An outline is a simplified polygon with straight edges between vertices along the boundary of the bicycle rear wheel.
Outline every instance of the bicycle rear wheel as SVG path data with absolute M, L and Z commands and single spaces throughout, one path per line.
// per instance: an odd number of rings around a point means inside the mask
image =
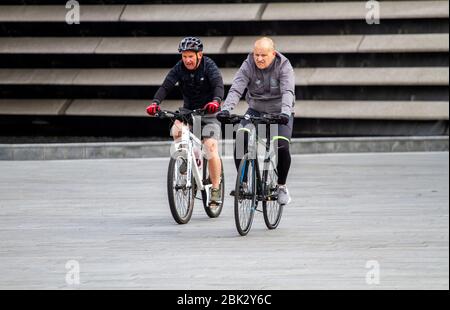
M 171 158 L 169 163 L 167 181 L 167 187 L 169 204 L 171 213 L 175 221 L 179 224 L 184 224 L 188 223 L 192 215 L 196 190 L 195 180 L 191 175 L 192 186 L 188 187 L 186 185 L 188 175 L 180 173 L 180 167 L 184 161 L 183 157 L 180 156 L 175 158 Z
M 220 188 L 221 192 L 222 202 L 218 207 L 213 210 L 208 206 L 207 195 L 206 190 L 201 191 L 203 203 L 204 208 L 207 215 L 211 218 L 217 218 L 221 213 L 223 208 L 224 200 L 225 188 L 224 169 L 222 159 L 221 160 L 221 179 Z M 205 157 L 203 165 L 203 179 L 204 185 L 208 185 L 212 183 L 211 182 L 209 177 L 208 162 L 208 161 Z
M 246 154 L 241 161 L 237 176 L 235 190 L 235 199 L 234 203 L 235 219 L 236 228 L 241 236 L 245 236 L 250 231 L 256 209 L 256 164 L 254 160 L 249 160 Z
M 277 198 L 278 180 L 278 176 L 277 171 L 272 162 L 266 164 L 263 174 L 264 194 L 266 199 L 263 200 L 263 211 L 265 223 L 268 229 L 275 229 L 279 225 L 281 218 L 283 210 L 283 206 L 278 204 Z

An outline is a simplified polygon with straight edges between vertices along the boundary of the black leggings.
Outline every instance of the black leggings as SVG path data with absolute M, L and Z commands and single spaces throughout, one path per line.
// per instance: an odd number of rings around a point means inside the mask
M 289 123 L 286 125 L 278 125 L 278 132 L 277 136 L 274 141 L 274 146 L 277 151 L 278 156 L 277 159 L 278 180 L 278 184 L 282 185 L 286 184 L 287 179 L 291 163 L 290 146 L 290 141 L 292 134 L 294 116 L 291 116 Z M 247 153 L 248 149 L 248 145 L 249 133 L 245 131 L 239 131 L 236 135 L 236 143 L 243 143 L 244 151 L 237 154 L 235 145 L 234 157 L 236 168 L 238 170 L 242 158 L 241 158 L 243 154 Z M 259 112 L 250 109 L 246 113 L 255 116 L 259 116 Z M 243 127 L 249 123 L 244 121 L 240 123 Z M 268 137 L 271 138 L 274 136 L 269 133 Z

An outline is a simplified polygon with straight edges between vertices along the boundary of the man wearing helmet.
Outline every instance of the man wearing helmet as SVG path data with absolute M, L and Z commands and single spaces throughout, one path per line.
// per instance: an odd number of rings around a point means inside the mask
M 183 95 L 184 104 L 184 108 L 192 110 L 204 108 L 208 114 L 202 118 L 202 124 L 207 126 L 207 133 L 202 134 L 204 147 L 208 162 L 209 173 L 212 185 L 210 198 L 211 197 L 212 206 L 217 206 L 222 200 L 220 188 L 221 163 L 218 151 L 218 141 L 220 138 L 221 127 L 214 115 L 220 110 L 220 105 L 224 96 L 224 88 L 222 76 L 217 66 L 212 59 L 203 55 L 203 44 L 199 38 L 193 37 L 186 37 L 180 43 L 178 49 L 182 59 L 170 70 L 163 83 L 154 96 L 153 102 L 147 108 L 147 113 L 153 117 L 160 109 L 160 104 L 174 88 L 177 82 Z M 172 127 L 171 132 L 174 140 L 181 138 L 181 134 L 183 123 L 177 120 Z M 185 162 L 180 168 L 180 173 L 186 173 L 187 168 Z

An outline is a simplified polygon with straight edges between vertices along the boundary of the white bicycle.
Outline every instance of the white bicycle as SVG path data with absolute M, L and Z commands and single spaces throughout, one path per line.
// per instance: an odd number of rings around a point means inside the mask
M 210 190 L 212 186 L 209 176 L 207 159 L 202 155 L 201 150 L 202 144 L 201 140 L 194 135 L 189 128 L 193 128 L 199 120 L 196 116 L 204 116 L 205 110 L 197 110 L 191 111 L 183 108 L 181 111 L 160 111 L 155 115 L 162 119 L 181 120 L 185 126 L 182 127 L 182 135 L 180 141 L 173 144 L 171 151 L 171 158 L 169 163 L 167 179 L 167 187 L 169 204 L 171 213 L 175 221 L 179 224 L 187 224 L 192 216 L 195 199 L 202 200 L 205 211 L 210 218 L 215 218 L 219 216 L 222 210 L 225 187 L 223 165 L 222 166 L 220 188 L 221 192 L 222 202 L 214 208 L 210 208 Z M 201 193 L 201 198 L 196 197 L 199 190 Z M 180 169 L 184 164 L 185 172 Z

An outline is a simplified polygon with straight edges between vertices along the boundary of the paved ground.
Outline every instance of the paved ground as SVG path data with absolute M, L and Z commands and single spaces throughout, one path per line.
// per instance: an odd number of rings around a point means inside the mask
M 449 157 L 447 153 L 409 153 L 334 155 L 294 155 L 290 179 L 290 188 L 294 201 L 285 212 L 279 230 L 267 231 L 261 214 L 257 214 L 252 231 L 247 237 L 239 237 L 234 226 L 232 199 L 228 199 L 222 217 L 212 220 L 207 218 L 201 206 L 197 203 L 191 223 L 182 226 L 175 224 L 168 209 L 165 185 L 167 159 L 99 160 L 71 161 L 0 162 L 0 289 L 131 288 L 168 289 L 449 289 Z M 65 263 L 74 259 L 79 264 L 80 285 L 69 285 L 66 281 L 68 271 L 77 271 Z M 227 192 L 231 189 L 235 176 L 230 159 L 226 161 Z M 367 275 L 373 275 L 371 283 L 366 281 Z

